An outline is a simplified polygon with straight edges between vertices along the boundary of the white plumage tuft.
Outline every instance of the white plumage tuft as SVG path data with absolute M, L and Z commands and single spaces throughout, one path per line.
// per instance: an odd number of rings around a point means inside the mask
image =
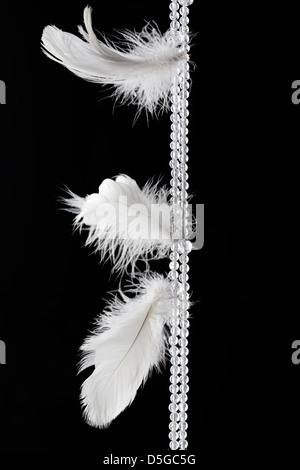
M 45 54 L 50 58 L 63 65 L 75 74 L 86 80 L 105 85 L 113 85 L 115 89 L 113 95 L 123 103 L 129 102 L 138 106 L 140 111 L 143 107 L 153 115 L 158 106 L 163 110 L 168 108 L 170 92 L 173 79 L 181 65 L 188 60 L 188 55 L 179 49 L 180 41 L 169 31 L 162 35 L 157 29 L 148 25 L 139 33 L 126 30 L 120 33 L 123 38 L 120 42 L 121 47 L 109 41 L 104 36 L 104 42 L 99 40 L 93 31 L 91 16 L 92 9 L 88 6 L 84 9 L 84 23 L 86 31 L 81 26 L 77 27 L 84 40 L 72 34 L 61 30 L 54 26 L 45 27 L 41 38 L 42 48 Z
M 89 195 L 84 198 L 76 195 L 69 190 L 70 198 L 64 199 L 64 203 L 68 206 L 68 210 L 76 214 L 73 226 L 81 231 L 85 226 L 88 231 L 86 245 L 95 246 L 95 251 L 99 251 L 102 261 L 107 258 L 111 259 L 113 266 L 113 270 L 123 272 L 130 263 L 133 271 L 137 260 L 141 259 L 146 262 L 151 259 L 159 259 L 167 256 L 173 241 L 171 233 L 171 206 L 168 202 L 168 191 L 164 187 L 159 189 L 156 184 L 152 185 L 148 182 L 141 190 L 135 180 L 125 175 L 118 175 L 115 180 L 105 179 L 99 187 L 99 192 Z
M 138 389 L 147 379 L 153 367 L 159 369 L 160 364 L 164 362 L 165 356 L 165 345 L 167 337 L 165 329 L 171 314 L 171 299 L 169 282 L 159 274 L 153 274 L 141 277 L 140 282 L 131 292 L 135 293 L 137 297 L 131 298 L 121 292 L 121 299 L 114 298 L 98 320 L 95 332 L 86 339 L 82 347 L 83 357 L 80 366 L 80 371 L 91 366 L 95 367 L 94 371 L 82 385 L 81 398 L 85 418 L 90 425 L 101 428 L 107 426 L 133 401 Z

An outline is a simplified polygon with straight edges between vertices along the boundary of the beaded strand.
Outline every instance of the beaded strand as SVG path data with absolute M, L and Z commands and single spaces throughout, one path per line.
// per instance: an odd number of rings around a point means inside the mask
M 171 334 L 169 338 L 169 350 L 171 359 L 170 378 L 170 403 L 169 408 L 170 414 L 169 435 L 171 450 L 184 450 L 188 447 L 187 434 L 188 425 L 187 420 L 189 382 L 188 371 L 188 351 L 189 319 L 189 296 L 188 271 L 189 253 L 192 248 L 191 242 L 187 239 L 190 233 L 190 225 L 188 195 L 188 134 L 188 104 L 190 80 L 189 65 L 186 61 L 179 70 L 172 86 L 171 105 L 171 157 L 170 161 L 171 171 L 170 191 L 172 207 L 172 232 L 174 240 L 170 254 L 169 275 L 172 291 L 172 303 Z M 172 0 L 170 4 L 170 26 L 172 34 L 179 37 L 182 51 L 189 52 L 189 10 L 188 6 L 192 4 L 194 0 Z

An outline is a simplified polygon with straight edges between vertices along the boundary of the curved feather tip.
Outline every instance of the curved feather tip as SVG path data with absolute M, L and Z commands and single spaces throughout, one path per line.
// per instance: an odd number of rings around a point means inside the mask
M 137 295 L 133 299 L 121 292 L 120 298 L 114 298 L 98 319 L 96 328 L 93 334 L 87 338 L 81 348 L 83 356 L 80 366 L 80 371 L 90 366 L 95 366 L 94 371 L 82 385 L 81 398 L 85 418 L 90 425 L 101 428 L 107 426 L 133 401 L 138 389 L 147 379 L 153 368 L 159 369 L 160 364 L 164 362 L 167 335 L 165 329 L 172 311 L 171 304 L 170 283 L 163 276 L 153 273 L 150 275 L 142 276 L 138 285 L 130 291 Z
M 188 60 L 188 55 L 179 49 L 179 37 L 175 38 L 169 30 L 163 35 L 156 29 L 148 24 L 140 33 L 127 31 L 121 32 L 122 39 L 119 45 L 115 44 L 104 37 L 104 41 L 98 40 L 92 27 L 91 12 L 91 7 L 87 6 L 84 11 L 84 19 L 85 31 L 81 26 L 77 27 L 84 40 L 72 34 L 61 30 L 54 26 L 48 26 L 44 28 L 41 40 L 43 52 L 51 59 L 63 65 L 76 75 L 86 80 L 104 85 L 113 85 L 115 89 L 113 95 L 123 103 L 131 103 L 137 105 L 139 109 L 144 108 L 152 114 L 159 108 L 163 110 L 168 108 L 170 92 L 174 76 L 176 76 L 178 68 Z
M 63 199 L 69 210 L 76 214 L 74 226 L 80 230 L 84 228 L 88 230 L 86 245 L 95 246 L 95 251 L 99 251 L 102 260 L 107 258 L 111 259 L 115 271 L 123 272 L 130 263 L 134 272 L 136 260 L 140 259 L 146 262 L 151 259 L 159 259 L 167 256 L 173 241 L 171 233 L 171 206 L 168 201 L 168 190 L 163 187 L 159 189 L 157 184 L 152 185 L 148 182 L 141 190 L 135 180 L 125 175 L 119 175 L 114 179 L 105 179 L 99 187 L 99 192 L 89 195 L 84 198 L 80 197 L 69 191 L 70 198 Z

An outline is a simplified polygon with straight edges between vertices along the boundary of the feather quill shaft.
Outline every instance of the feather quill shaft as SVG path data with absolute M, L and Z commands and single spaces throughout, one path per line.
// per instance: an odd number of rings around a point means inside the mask
M 85 31 L 82 26 L 78 26 L 82 39 L 70 33 L 62 31 L 55 26 L 49 25 L 44 28 L 41 41 L 43 51 L 48 57 L 64 66 L 78 76 L 86 80 L 104 85 L 113 85 L 115 89 L 113 95 L 123 103 L 128 102 L 137 105 L 140 111 L 143 107 L 152 114 L 158 106 L 163 110 L 168 108 L 171 88 L 173 80 L 180 65 L 188 60 L 187 53 L 179 49 L 180 41 L 169 30 L 163 35 L 156 29 L 148 24 L 140 33 L 125 30 L 121 32 L 122 40 L 118 46 L 104 37 L 104 41 L 100 41 L 93 31 L 91 15 L 92 10 L 88 5 L 84 10 L 84 19 Z
M 82 346 L 83 356 L 80 366 L 80 371 L 90 366 L 95 366 L 94 371 L 82 385 L 81 398 L 85 418 L 90 425 L 97 427 L 107 427 L 133 400 L 139 387 L 144 384 L 153 368 L 159 369 L 165 358 L 165 345 L 167 338 L 165 328 L 169 321 L 171 313 L 171 304 L 170 285 L 169 281 L 159 274 L 142 275 L 139 283 L 131 292 L 135 293 L 137 297 L 132 298 L 121 292 L 121 299 L 114 298 L 98 320 L 95 332 L 87 338 Z

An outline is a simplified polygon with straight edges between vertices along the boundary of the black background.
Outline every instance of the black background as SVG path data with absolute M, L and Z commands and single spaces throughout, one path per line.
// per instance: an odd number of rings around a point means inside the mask
M 297 198 L 297 171 L 300 108 L 291 103 L 291 83 L 299 77 L 298 16 L 295 6 L 214 1 L 196 0 L 190 8 L 190 30 L 196 34 L 190 56 L 197 66 L 192 73 L 192 90 L 190 100 L 190 188 L 194 195 L 193 203 L 205 203 L 205 247 L 191 254 L 191 285 L 194 301 L 190 338 L 189 454 L 196 454 L 198 464 L 205 458 L 231 464 L 259 458 L 263 449 L 266 459 L 277 456 L 285 438 L 291 451 L 299 414 L 299 368 L 291 363 L 291 342 L 300 336 L 296 320 L 298 307 L 290 301 L 297 290 L 296 274 L 290 275 L 292 266 L 297 264 L 292 243 L 297 228 L 297 211 L 290 210 Z M 90 249 L 83 248 L 84 236 L 72 232 L 72 216 L 62 210 L 58 199 L 65 185 L 81 196 L 97 191 L 102 180 L 125 172 L 142 185 L 152 176 L 163 176 L 163 183 L 169 182 L 169 115 L 147 121 L 143 113 L 133 126 L 136 108 L 115 106 L 100 86 L 83 81 L 46 57 L 40 50 L 40 39 L 44 25 L 53 24 L 75 35 L 86 1 L 63 1 L 50 3 L 32 2 L 0 7 L 0 79 L 6 82 L 8 103 L 0 107 L 1 169 L 1 294 L 0 337 L 7 345 L 7 364 L 0 367 L 0 448 L 10 450 L 66 451 L 70 461 L 83 450 L 84 457 L 94 456 L 99 464 L 110 453 L 125 455 L 168 453 L 168 370 L 160 375 L 154 374 L 132 404 L 105 430 L 92 429 L 82 419 L 78 396 L 84 373 L 76 377 L 78 350 L 93 320 L 103 307 L 109 291 L 118 287 L 118 280 L 110 274 L 110 264 L 100 265 Z M 92 2 L 94 27 L 111 35 L 115 29 L 141 29 L 146 21 L 155 20 L 162 31 L 168 28 L 168 2 L 153 0 L 149 2 Z M 152 270 L 167 272 L 167 262 L 152 262 Z

